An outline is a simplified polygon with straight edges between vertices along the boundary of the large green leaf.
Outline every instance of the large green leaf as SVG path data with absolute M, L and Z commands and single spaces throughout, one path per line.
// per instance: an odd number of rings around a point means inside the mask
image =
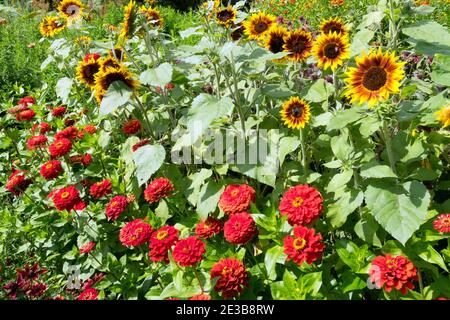
M 56 94 L 63 102 L 63 103 L 67 103 L 68 98 L 73 84 L 73 80 L 67 77 L 62 77 L 64 78 L 59 79 L 57 83 L 55 88 Z
M 369 43 L 375 35 L 374 31 L 367 29 L 362 29 L 356 33 L 350 46 L 351 57 L 353 57 L 361 54 L 362 51 L 368 51 L 370 47 Z
M 154 173 L 160 168 L 164 161 L 166 153 L 164 147 L 160 145 L 147 145 L 140 148 L 133 154 L 133 158 L 136 166 L 136 173 L 139 185 L 139 186 L 147 182 Z
M 276 263 L 280 261 L 280 257 L 282 257 L 281 261 L 285 262 L 284 261 L 283 252 L 284 251 L 283 247 L 279 246 L 275 246 L 269 249 L 268 249 L 265 255 L 264 260 L 265 265 L 268 276 L 270 280 L 275 280 L 277 275 L 275 271 Z
M 320 79 L 314 82 L 314 83 L 309 89 L 305 98 L 307 100 L 313 102 L 321 102 L 327 100 L 330 95 L 334 93 L 334 86 L 322 79 Z
M 363 200 L 363 192 L 355 190 L 351 190 L 351 192 L 344 192 L 338 201 L 328 206 L 328 210 L 326 214 L 326 218 L 334 229 L 341 227 L 346 221 L 348 216 L 358 208 L 362 204 Z
M 431 75 L 432 80 L 441 85 L 450 87 L 450 55 L 446 55 L 436 54 L 434 59 L 433 62 L 433 71 Z
M 164 63 L 153 69 L 149 69 L 143 72 L 140 76 L 140 82 L 147 85 L 158 86 L 162 87 L 169 83 L 172 79 L 173 67 L 168 63 Z
M 221 194 L 224 189 L 223 185 L 213 181 L 210 181 L 201 188 L 198 200 L 197 207 L 197 212 L 201 220 L 206 220 L 208 214 L 216 210 L 219 199 Z
M 429 55 L 433 55 L 437 53 L 445 54 L 450 56 L 450 34 L 447 29 L 447 28 L 434 21 L 422 21 L 415 24 L 409 26 L 403 29 L 402 31 L 405 35 L 410 36 L 408 40 L 416 46 L 416 50 L 425 54 Z
M 132 94 L 132 90 L 122 81 L 114 81 L 109 87 L 101 102 L 100 108 L 99 112 L 100 116 L 106 115 L 113 112 L 119 107 L 123 105 L 128 102 Z
M 421 183 L 417 181 L 406 182 L 402 186 L 394 182 L 381 181 L 375 182 L 368 186 L 365 195 L 367 206 L 377 221 L 382 225 L 384 229 L 403 244 L 405 244 L 424 221 L 430 201 L 430 196 L 425 186 Z
M 367 178 L 394 178 L 398 177 L 396 175 L 389 166 L 385 165 L 379 165 L 375 162 L 372 162 L 362 165 L 361 170 L 361 176 Z

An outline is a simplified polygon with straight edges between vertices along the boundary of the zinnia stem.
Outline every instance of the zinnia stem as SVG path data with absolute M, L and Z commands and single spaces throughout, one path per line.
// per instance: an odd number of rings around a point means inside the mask
M 198 274 L 198 272 L 195 268 L 194 271 L 194 273 L 197 280 L 199 284 L 200 288 L 203 294 L 205 292 L 204 289 L 204 288 L 201 282 L 200 278 Z
M 383 120 L 383 126 L 382 130 L 386 146 L 386 148 L 388 155 L 389 163 L 392 170 L 396 175 L 395 158 L 393 152 L 391 143 L 391 139 L 388 127 L 387 122 L 386 120 Z

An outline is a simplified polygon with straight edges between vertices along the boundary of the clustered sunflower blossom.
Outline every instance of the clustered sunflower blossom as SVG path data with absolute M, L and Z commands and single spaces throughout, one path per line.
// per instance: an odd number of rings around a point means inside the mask
M 218 23 L 219 24 L 228 27 L 233 26 L 236 19 L 237 12 L 231 5 L 227 5 L 229 6 L 215 10 L 216 19 Z
M 149 7 L 149 8 L 148 8 L 142 5 L 138 12 L 140 14 L 144 15 L 146 19 L 150 25 L 158 27 L 162 27 L 164 21 L 160 13 L 157 9 Z
M 59 13 L 63 16 L 68 19 L 69 23 L 73 21 L 78 20 L 82 17 L 85 7 L 81 1 L 77 0 L 62 0 L 57 8 Z
M 248 20 L 244 22 L 244 32 L 250 39 L 259 40 L 263 40 L 268 31 L 276 24 L 276 17 L 273 15 L 260 12 L 251 15 L 251 16 Z
M 304 128 L 307 123 L 309 122 L 311 114 L 310 113 L 310 107 L 308 103 L 304 100 L 298 97 L 294 96 L 284 103 L 282 107 L 280 112 L 282 121 L 284 121 L 284 123 L 288 128 L 297 129 Z
M 45 16 L 39 26 L 40 33 L 45 37 L 52 37 L 54 36 L 63 30 L 66 26 L 66 21 L 64 18 L 53 16 Z
M 130 0 L 130 1 L 124 8 L 124 16 L 122 24 L 122 27 L 119 36 L 120 41 L 124 42 L 125 41 L 129 39 L 133 34 L 136 26 L 135 25 L 135 20 L 138 12 L 135 1 L 134 0 Z

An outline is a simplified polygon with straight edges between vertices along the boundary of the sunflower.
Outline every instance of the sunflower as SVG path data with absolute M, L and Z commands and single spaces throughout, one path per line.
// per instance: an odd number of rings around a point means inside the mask
M 444 107 L 434 114 L 437 116 L 437 120 L 441 122 L 444 128 L 450 125 L 450 104 L 449 104 L 445 107 Z
M 80 61 L 78 66 L 76 69 L 76 77 L 79 81 L 92 89 L 95 87 L 95 76 L 99 71 L 101 66 L 100 61 L 100 59 L 94 57 L 90 57 L 87 61 L 85 60 Z
M 109 57 L 103 58 L 100 61 L 100 71 L 105 72 L 107 68 L 112 68 L 119 69 L 121 66 L 120 61 L 115 58 L 111 56 L 107 56 Z
M 278 53 L 284 51 L 284 47 L 283 47 L 285 43 L 284 38 L 289 34 L 288 30 L 284 27 L 279 26 L 275 26 L 270 29 L 265 40 L 264 46 L 270 51 L 273 53 Z
M 161 16 L 159 11 L 155 9 L 151 8 L 147 8 L 144 6 L 143 6 L 139 9 L 139 13 L 144 15 L 146 18 L 148 22 L 154 26 L 161 27 L 163 24 L 163 19 Z
M 301 30 L 294 30 L 296 31 L 289 32 L 284 38 L 285 43 L 283 47 L 285 51 L 291 52 L 287 57 L 291 60 L 296 62 L 300 62 L 304 61 L 311 55 L 311 51 L 313 46 L 313 42 L 312 33 Z
M 323 67 L 325 69 L 331 68 L 333 72 L 338 66 L 343 65 L 343 60 L 350 58 L 349 43 L 348 37 L 339 35 L 336 32 L 326 34 L 324 33 L 317 38 L 313 51 L 314 56 L 317 58 L 319 67 Z
M 248 20 L 244 22 L 245 32 L 250 39 L 261 40 L 263 39 L 270 29 L 270 28 L 276 24 L 276 17 L 273 15 L 260 12 L 252 15 Z
M 89 45 L 92 41 L 92 38 L 88 36 L 80 36 L 75 39 L 75 43 L 81 46 L 85 45 Z
M 110 57 L 115 59 L 119 61 L 122 61 L 126 59 L 126 56 L 124 50 L 120 47 L 115 47 L 114 49 L 110 49 L 108 52 L 108 54 Z
M 79 0 L 65 0 L 61 1 L 57 9 L 60 13 L 62 15 L 68 19 L 71 20 L 77 20 L 81 18 L 85 7 L 84 6 Z
M 119 35 L 119 39 L 121 39 L 121 41 L 126 41 L 133 34 L 134 30 L 134 24 L 137 10 L 136 9 L 136 5 L 134 0 L 130 0 L 130 2 L 125 6 L 124 11 L 124 19 L 122 23 L 122 28 Z
M 131 90 L 135 90 L 139 86 L 139 82 L 133 79 L 133 75 L 124 65 L 120 65 L 118 68 L 108 67 L 103 71 L 98 72 L 95 76 L 95 96 L 98 102 L 100 103 L 108 89 L 111 84 L 116 81 L 121 81 L 127 85 Z
M 336 32 L 339 35 L 345 35 L 349 34 L 343 22 L 340 18 L 330 18 L 330 19 L 322 21 L 320 28 L 321 32 L 325 34 Z
M 46 37 L 52 37 L 64 29 L 66 25 L 64 19 L 58 17 L 50 16 L 46 16 L 42 21 L 40 24 L 39 28 L 42 35 Z
M 227 27 L 232 26 L 234 21 L 235 21 L 237 12 L 236 11 L 231 5 L 228 5 L 227 7 L 219 9 L 216 12 L 216 19 L 218 23 Z
M 377 102 L 381 100 L 387 99 L 390 93 L 399 93 L 400 82 L 404 77 L 404 72 L 402 68 L 405 63 L 396 61 L 398 60 L 394 53 L 387 53 L 383 54 L 380 47 L 378 52 L 372 51 L 367 56 L 364 51 L 361 57 L 356 58 L 356 68 L 352 67 L 346 74 L 347 78 L 345 80 L 347 84 L 346 96 L 351 99 L 351 103 L 356 102 L 362 103 L 367 101 L 370 108 Z
M 304 128 L 309 121 L 310 117 L 310 107 L 308 103 L 304 100 L 294 96 L 284 103 L 280 112 L 281 118 L 284 122 L 284 124 L 290 128 L 295 129 Z

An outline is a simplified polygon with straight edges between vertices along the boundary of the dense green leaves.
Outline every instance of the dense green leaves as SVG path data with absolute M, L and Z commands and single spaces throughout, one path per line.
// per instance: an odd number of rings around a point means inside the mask
M 133 154 L 133 158 L 136 166 L 136 174 L 138 181 L 139 185 L 146 183 L 155 172 L 160 168 L 164 161 L 166 153 L 164 147 L 160 145 L 147 145 L 140 148 Z

